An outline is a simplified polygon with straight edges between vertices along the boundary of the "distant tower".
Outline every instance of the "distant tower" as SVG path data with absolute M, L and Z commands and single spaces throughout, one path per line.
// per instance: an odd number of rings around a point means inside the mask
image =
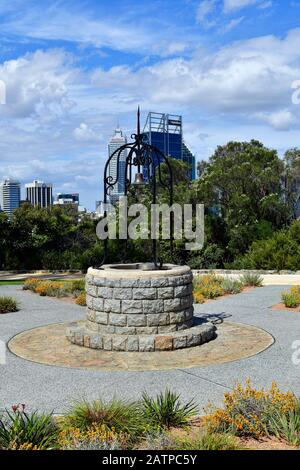
M 21 193 L 20 188 L 20 183 L 17 181 L 9 178 L 0 183 L 0 202 L 1 210 L 7 213 L 9 216 L 12 215 L 14 209 L 18 208 L 20 205 L 20 197 Z
M 117 155 L 112 159 L 109 165 L 108 174 L 114 182 L 117 178 L 117 172 L 119 168 L 119 179 L 117 183 L 110 190 L 109 195 L 109 199 L 112 204 L 115 204 L 124 193 L 125 189 L 125 167 L 126 163 L 127 151 L 125 150 L 120 153 L 119 166 L 117 160 Z M 115 129 L 115 133 L 110 140 L 108 144 L 108 155 L 109 157 L 118 149 L 123 145 L 127 143 L 127 140 L 125 136 L 124 137 L 122 131 L 119 126 Z
M 52 183 L 43 183 L 45 182 L 35 180 L 33 183 L 25 184 L 26 194 L 26 200 L 34 206 L 40 206 L 41 208 L 45 208 L 52 205 L 53 200 L 52 193 Z

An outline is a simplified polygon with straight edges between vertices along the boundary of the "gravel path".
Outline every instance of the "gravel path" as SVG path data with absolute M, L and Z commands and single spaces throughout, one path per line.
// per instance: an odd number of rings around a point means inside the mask
M 282 389 L 290 389 L 300 396 L 300 365 L 293 364 L 292 357 L 293 352 L 292 345 L 295 340 L 300 341 L 300 313 L 270 310 L 269 307 L 279 302 L 281 293 L 285 286 L 268 286 L 195 307 L 195 313 L 211 315 L 220 319 L 250 324 L 266 330 L 275 337 L 275 344 L 262 353 L 253 357 L 229 363 L 192 369 L 163 371 L 131 372 L 104 372 L 76 369 L 69 369 L 32 363 L 15 356 L 8 351 L 6 353 L 6 364 L 0 366 L 0 408 L 10 407 L 14 403 L 26 403 L 29 408 L 51 411 L 58 413 L 66 411 L 71 401 L 83 397 L 90 399 L 99 397 L 110 398 L 115 395 L 129 399 L 138 398 L 143 390 L 153 394 L 168 387 L 177 391 L 186 399 L 194 398 L 202 406 L 206 406 L 209 401 L 220 405 L 225 391 L 231 389 L 236 381 L 243 381 L 249 376 L 255 386 L 269 386 L 275 379 Z M 0 340 L 7 342 L 15 335 L 25 330 L 52 323 L 75 321 L 84 317 L 84 308 L 55 299 L 43 298 L 29 292 L 24 292 L 20 286 L 0 286 L 0 295 L 11 295 L 21 302 L 21 311 L 0 316 Z

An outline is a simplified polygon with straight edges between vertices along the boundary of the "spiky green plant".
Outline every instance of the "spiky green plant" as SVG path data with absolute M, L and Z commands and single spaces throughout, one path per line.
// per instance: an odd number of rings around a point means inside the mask
M 16 300 L 11 297 L 5 296 L 1 296 L 0 299 L 0 314 L 10 313 L 11 312 L 15 312 L 19 310 L 18 303 Z
M 258 274 L 256 273 L 246 272 L 241 276 L 240 277 L 240 282 L 246 287 L 261 287 L 263 283 L 263 278 Z
M 191 418 L 197 414 L 197 407 L 192 400 L 184 404 L 181 403 L 179 395 L 167 389 L 165 392 L 158 394 L 156 398 L 151 398 L 145 391 L 142 396 L 142 412 L 145 419 L 151 427 L 156 427 L 159 429 L 175 427 L 181 427 L 187 425 Z

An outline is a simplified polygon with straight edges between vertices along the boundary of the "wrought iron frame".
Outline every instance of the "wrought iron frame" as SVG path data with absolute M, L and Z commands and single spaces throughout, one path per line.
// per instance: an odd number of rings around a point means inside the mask
M 113 152 L 106 162 L 104 172 L 104 204 L 108 204 L 109 190 L 119 183 L 120 175 L 120 166 L 119 164 L 121 155 L 124 150 L 129 150 L 126 160 L 124 173 L 125 181 L 124 195 L 127 195 L 130 187 L 133 186 L 132 179 L 132 168 L 137 166 L 137 172 L 141 173 L 142 168 L 146 166 L 146 171 L 148 180 L 144 182 L 150 187 L 152 195 L 152 204 L 157 204 L 157 186 L 167 189 L 169 193 L 169 202 L 171 207 L 173 203 L 173 174 L 171 165 L 168 158 L 159 148 L 144 141 L 144 137 L 141 133 L 140 124 L 140 110 L 138 107 L 137 116 L 137 133 L 130 135 L 134 142 L 126 143 Z M 158 243 L 157 239 L 152 239 L 152 260 L 156 269 L 163 269 L 163 261 L 158 252 Z M 173 214 L 170 210 L 170 252 L 172 258 L 173 252 L 174 224 Z M 110 163 L 116 156 L 116 160 L 117 171 L 115 180 L 108 172 Z M 101 265 L 108 263 L 108 239 L 104 239 L 104 256 Z M 161 167 L 161 163 L 165 163 L 168 170 L 168 176 L 167 181 L 163 181 Z M 104 217 L 107 217 L 107 211 L 105 207 Z M 127 244 L 125 244 L 125 252 L 127 255 Z

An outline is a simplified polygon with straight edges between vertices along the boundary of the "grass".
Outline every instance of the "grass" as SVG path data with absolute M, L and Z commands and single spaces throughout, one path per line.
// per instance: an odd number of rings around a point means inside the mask
M 25 282 L 22 280 L 0 280 L 0 286 L 17 285 L 21 285 Z
M 43 450 L 56 447 L 57 444 L 58 430 L 57 426 L 51 414 L 41 414 L 36 411 L 29 414 L 25 411 L 25 405 L 19 405 L 12 407 L 12 411 L 5 411 L 0 420 L 0 449 L 25 450 Z
M 103 426 L 108 430 L 130 436 L 132 442 L 136 441 L 138 437 L 144 433 L 146 425 L 143 421 L 140 408 L 139 403 L 122 401 L 114 398 L 110 401 L 106 402 L 100 399 L 90 402 L 83 400 L 75 403 L 73 407 L 69 411 L 65 419 L 66 428 L 70 426 L 85 431 L 94 424 L 99 426 Z
M 197 414 L 197 407 L 192 400 L 184 404 L 180 400 L 180 396 L 168 389 L 163 393 L 158 394 L 156 398 L 152 398 L 146 393 L 143 394 L 142 399 L 142 411 L 145 421 L 149 423 L 152 427 L 160 429 L 175 427 L 181 427 L 187 425 L 191 418 Z
M 0 314 L 4 314 L 18 311 L 19 310 L 18 303 L 16 300 L 11 297 L 5 296 L 0 296 Z

